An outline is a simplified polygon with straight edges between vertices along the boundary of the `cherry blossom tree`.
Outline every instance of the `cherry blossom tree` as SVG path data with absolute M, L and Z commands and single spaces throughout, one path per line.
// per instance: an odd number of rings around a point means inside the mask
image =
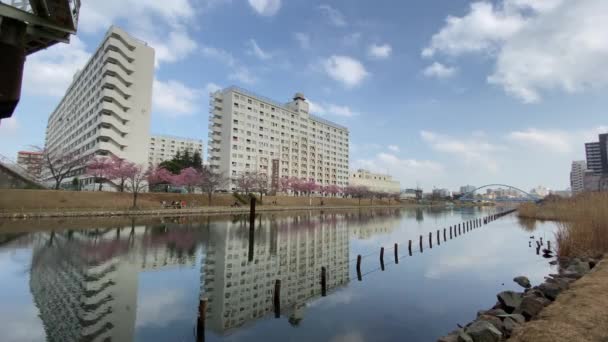
M 125 183 L 132 172 L 133 164 L 125 159 L 112 155 L 110 158 L 110 166 L 108 170 L 107 178 L 110 180 L 115 182 L 117 187 L 120 192 L 124 192 L 125 188 Z
M 99 185 L 98 191 L 101 191 L 103 182 L 104 181 L 109 179 L 110 170 L 112 167 L 112 162 L 110 158 L 102 156 L 97 156 L 87 163 L 86 168 L 86 174 L 94 177 L 95 182 L 100 184 Z
M 279 187 L 280 191 L 286 193 L 291 190 L 291 178 L 287 177 L 281 177 L 279 181 Z
M 157 166 L 152 168 L 149 172 L 147 182 L 148 180 L 149 187 L 152 186 L 164 185 L 165 192 L 168 192 L 168 185 L 173 184 L 175 175 L 168 170 L 162 167 Z
M 146 185 L 146 182 L 150 174 L 150 170 L 145 169 L 142 165 L 139 165 L 126 161 L 124 166 L 125 170 L 126 177 L 125 188 L 133 194 L 133 209 L 137 209 L 137 202 L 138 194 L 143 191 Z
M 308 181 L 303 181 L 300 185 L 301 190 L 302 188 L 302 192 L 303 192 L 309 196 L 315 191 L 316 191 L 319 189 L 319 185 L 314 181 L 310 180 Z
M 250 194 L 251 190 L 255 188 L 256 184 L 256 179 L 252 173 L 241 173 L 236 179 L 236 185 L 238 190 L 245 193 L 246 194 Z
M 189 193 L 192 193 L 195 187 L 200 183 L 201 173 L 193 167 L 189 167 L 180 171 L 179 175 L 175 175 L 171 180 L 171 183 L 178 186 L 185 186 Z
M 207 167 L 203 166 L 200 172 L 199 182 L 197 185 L 201 190 L 201 192 L 208 194 L 208 200 L 210 206 L 212 202 L 212 194 L 218 189 L 225 186 L 228 182 L 228 178 L 222 174 L 214 172 L 214 171 Z
M 341 188 L 338 186 L 334 184 L 327 186 L 325 186 L 323 191 L 327 194 L 329 194 L 333 197 L 334 197 L 341 192 Z
M 44 168 L 49 170 L 51 177 L 55 182 L 54 189 L 56 190 L 60 189 L 62 181 L 69 176 L 73 170 L 86 165 L 86 159 L 75 153 L 62 151 L 60 148 L 52 150 L 34 146 L 34 149 L 42 153 L 43 157 L 43 162 Z
M 364 186 L 349 186 L 344 189 L 344 194 L 351 197 L 351 198 L 355 198 L 359 199 L 359 206 L 361 203 L 361 199 L 367 196 L 369 192 L 368 188 Z

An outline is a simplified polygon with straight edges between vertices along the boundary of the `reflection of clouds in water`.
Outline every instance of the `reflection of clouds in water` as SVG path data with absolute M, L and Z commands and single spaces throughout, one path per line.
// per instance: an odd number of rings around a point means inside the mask
M 19 341 L 41 341 L 45 340 L 45 333 L 39 318 L 37 308 L 30 306 L 23 306 L 18 309 L 14 309 L 3 307 L 3 309 L 7 309 L 10 313 L 2 314 L 2 322 L 6 329 L 3 329 L 2 336 L 2 341 L 8 342 Z M 7 304 L 3 304 L 4 307 Z
M 357 331 L 351 331 L 344 334 L 335 336 L 329 341 L 333 342 L 364 342 L 365 340 L 362 333 Z
M 184 293 L 180 291 L 171 290 L 167 290 L 156 293 L 151 293 L 143 295 L 138 299 L 137 318 L 136 327 L 141 327 L 150 325 L 161 326 L 165 326 L 171 322 L 183 317 L 186 317 L 191 313 L 182 311 L 185 306 L 178 303 L 186 300 Z
M 327 297 L 322 297 L 307 304 L 308 307 L 323 306 L 324 308 L 328 308 L 337 306 L 350 304 L 358 296 L 349 288 L 345 288 L 335 292 L 330 292 Z

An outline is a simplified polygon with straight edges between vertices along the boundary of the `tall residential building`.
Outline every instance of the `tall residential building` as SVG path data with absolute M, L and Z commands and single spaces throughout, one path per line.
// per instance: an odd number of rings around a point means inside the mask
M 36 151 L 19 151 L 17 157 L 17 164 L 27 171 L 29 174 L 35 178 L 39 178 L 41 174 L 43 162 L 43 153 Z
M 587 163 L 584 161 L 573 161 L 571 166 L 570 179 L 571 190 L 573 195 L 575 195 L 584 191 L 584 175 L 587 168 Z
M 373 173 L 367 170 L 361 169 L 352 172 L 350 176 L 349 183 L 352 186 L 363 186 L 367 187 L 370 191 L 393 193 L 400 193 L 400 182 L 392 179 L 391 175 L 377 173 Z
M 72 82 L 53 113 L 49 116 L 46 133 L 46 150 L 53 155 L 75 155 L 84 161 L 97 155 L 114 155 L 138 164 L 147 164 L 153 77 L 154 77 L 154 50 L 145 43 L 131 36 L 120 28 L 112 26 L 105 35 L 101 43 L 84 68 L 75 74 Z M 83 177 L 85 169 L 84 165 L 73 170 L 66 181 L 70 181 L 72 176 L 79 176 L 85 185 L 93 182 L 92 178 Z
M 203 144 L 202 140 L 164 135 L 154 135 L 150 137 L 148 162 L 149 166 L 157 165 L 164 161 L 172 159 L 177 153 L 183 154 L 187 152 L 191 155 L 198 151 L 202 159 L 203 153 Z
M 608 173 L 608 133 L 604 133 L 599 135 L 599 142 L 590 142 L 585 144 L 587 167 L 587 169 L 596 173 Z
M 211 168 L 232 178 L 248 172 L 260 172 L 268 175 L 273 189 L 277 189 L 280 178 L 294 177 L 314 181 L 321 185 L 334 184 L 340 186 L 348 186 L 349 170 L 349 132 L 347 128 L 309 113 L 309 105 L 304 96 L 298 92 L 290 103 L 282 104 L 236 87 L 230 87 L 211 94 L 210 104 L 208 158 Z M 229 188 L 235 189 L 234 183 Z
M 460 192 L 461 194 L 465 194 L 470 193 L 476 190 L 477 188 L 475 186 L 471 185 L 460 186 Z

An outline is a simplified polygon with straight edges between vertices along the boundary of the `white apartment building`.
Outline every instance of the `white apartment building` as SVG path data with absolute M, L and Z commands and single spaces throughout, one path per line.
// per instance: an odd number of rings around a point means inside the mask
M 349 183 L 352 186 L 365 186 L 371 191 L 393 193 L 400 193 L 400 182 L 396 180 L 393 180 L 391 176 L 386 174 L 373 173 L 367 170 L 361 169 L 351 172 Z
M 84 68 L 74 75 L 72 83 L 48 120 L 45 145 L 48 152 L 57 155 L 70 154 L 86 160 L 97 155 L 114 155 L 138 164 L 147 164 L 153 77 L 154 77 L 154 50 L 145 43 L 131 36 L 120 28 L 112 26 L 105 35 L 101 43 Z M 70 176 L 77 176 L 84 181 L 85 186 L 94 181 L 83 176 L 85 169 L 84 165 L 73 170 Z M 70 177 L 65 182 L 72 181 Z
M 208 158 L 211 168 L 234 179 L 243 173 L 254 172 L 266 173 L 271 180 L 273 189 L 277 188 L 280 177 L 293 177 L 314 181 L 321 185 L 334 184 L 343 187 L 348 185 L 349 145 L 349 132 L 347 128 L 309 113 L 309 106 L 303 94 L 297 93 L 292 102 L 282 104 L 236 87 L 230 87 L 211 94 L 210 104 Z M 233 183 L 230 188 L 235 188 Z
M 183 155 L 186 151 L 191 155 L 198 151 L 202 159 L 203 153 L 203 142 L 199 139 L 195 139 L 171 136 L 169 135 L 154 135 L 150 137 L 148 163 L 149 166 L 157 165 L 164 161 L 172 159 L 178 152 Z
M 584 191 L 584 176 L 587 169 L 587 165 L 586 161 L 582 160 L 583 161 L 573 161 L 571 167 L 570 177 L 571 191 L 573 195 L 575 195 Z

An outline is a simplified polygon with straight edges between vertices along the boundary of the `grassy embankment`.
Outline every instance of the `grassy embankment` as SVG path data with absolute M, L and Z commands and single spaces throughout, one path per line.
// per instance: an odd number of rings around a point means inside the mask
M 559 227 L 556 237 L 558 248 L 558 255 L 563 256 L 592 256 L 608 252 L 608 193 L 587 193 L 572 198 L 547 201 L 541 204 L 522 204 L 519 208 L 518 215 L 523 218 L 558 221 Z
M 0 193 L 0 212 L 28 212 L 51 211 L 119 210 L 127 210 L 131 208 L 132 202 L 132 194 L 128 193 L 102 192 L 85 192 L 42 190 L 24 190 L 2 189 Z M 150 193 L 141 193 L 138 198 L 138 209 L 160 209 L 160 201 L 168 202 L 185 200 L 189 208 L 218 207 L 228 207 L 236 201 L 232 194 L 217 194 L 212 197 L 211 206 L 206 195 L 196 194 Z M 264 196 L 262 206 L 269 206 L 276 200 L 276 207 L 293 207 L 320 206 L 321 200 L 326 207 L 353 207 L 359 205 L 359 199 L 277 196 Z M 387 199 L 379 200 L 361 199 L 361 206 L 378 205 L 399 205 L 394 200 L 388 201 Z

